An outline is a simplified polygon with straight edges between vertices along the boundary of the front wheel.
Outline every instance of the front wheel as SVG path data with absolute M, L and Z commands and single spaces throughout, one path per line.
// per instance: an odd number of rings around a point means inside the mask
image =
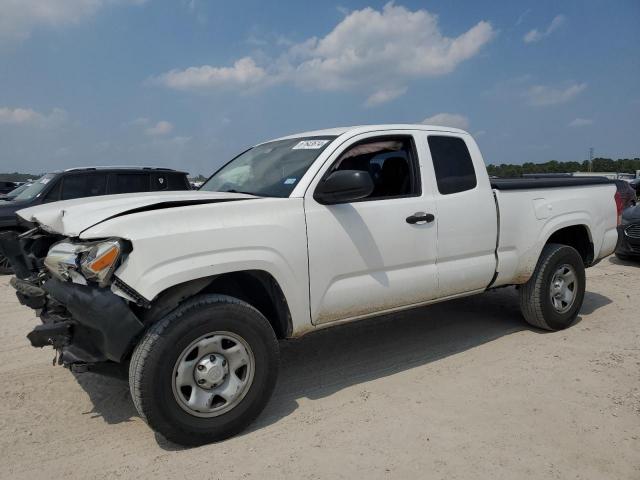
M 232 297 L 220 295 L 203 295 L 191 299 L 149 329 L 134 351 L 130 366 L 129 379 L 132 398 L 141 417 L 156 431 L 171 441 L 183 445 L 199 445 L 227 438 L 239 432 L 251 423 L 264 408 L 275 386 L 278 368 L 278 344 L 272 327 L 261 313 L 248 304 Z
M 583 303 L 586 281 L 584 264 L 580 254 L 572 247 L 559 244 L 547 244 L 543 249 L 533 274 L 529 281 L 520 288 L 519 293 L 520 307 L 526 321 L 533 326 L 548 330 L 558 330 L 566 328 L 574 322 Z

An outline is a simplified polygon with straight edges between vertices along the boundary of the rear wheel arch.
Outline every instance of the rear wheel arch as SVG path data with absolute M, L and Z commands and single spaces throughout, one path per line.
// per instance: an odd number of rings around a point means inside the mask
M 586 268 L 594 262 L 594 245 L 592 239 L 591 232 L 588 226 L 583 224 L 575 224 L 577 225 L 566 226 L 555 231 L 545 241 L 544 245 L 553 244 L 557 244 L 569 246 L 575 249 L 580 255 Z

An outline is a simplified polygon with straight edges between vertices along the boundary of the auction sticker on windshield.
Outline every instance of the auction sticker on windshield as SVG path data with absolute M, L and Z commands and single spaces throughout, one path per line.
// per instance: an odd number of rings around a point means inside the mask
M 329 140 L 303 140 L 291 148 L 295 150 L 300 149 L 318 149 L 322 148 L 325 144 L 329 142 Z

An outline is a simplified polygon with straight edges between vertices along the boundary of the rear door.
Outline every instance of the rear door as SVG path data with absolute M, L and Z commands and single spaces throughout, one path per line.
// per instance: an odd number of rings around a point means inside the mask
M 430 157 L 436 186 L 435 199 L 438 213 L 437 217 L 438 235 L 437 257 L 439 282 L 438 297 L 444 297 L 484 289 L 489 285 L 494 274 L 496 266 L 495 252 L 497 237 L 497 216 L 494 198 L 479 149 L 470 136 L 436 132 L 431 133 L 425 132 L 426 140 L 426 155 Z
M 308 237 L 311 314 L 314 325 L 348 319 L 428 301 L 437 296 L 436 250 L 437 230 L 435 221 L 410 223 L 417 212 L 434 214 L 435 204 L 431 183 L 422 181 L 420 160 L 417 153 L 425 148 L 411 132 L 396 131 L 361 135 L 347 141 L 331 155 L 305 194 L 305 208 Z M 314 200 L 313 194 L 320 180 L 330 172 L 341 169 L 368 171 L 374 181 L 375 189 L 370 197 L 355 202 L 333 205 L 322 205 Z

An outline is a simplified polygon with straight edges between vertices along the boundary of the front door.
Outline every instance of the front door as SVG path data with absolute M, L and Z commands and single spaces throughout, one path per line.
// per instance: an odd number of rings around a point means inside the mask
M 431 183 L 421 178 L 418 151 L 426 146 L 416 144 L 425 140 L 403 131 L 395 131 L 383 136 L 368 134 L 356 137 L 342 146 L 331 157 L 305 194 L 305 207 L 308 236 L 311 315 L 313 324 L 319 324 L 360 317 L 409 305 L 425 302 L 436 297 L 438 284 L 436 268 L 437 244 L 437 222 L 433 221 L 436 211 Z M 341 170 L 366 170 L 371 176 L 375 186 L 373 193 L 367 198 L 354 202 L 335 205 L 321 205 L 313 199 L 313 193 L 319 181 L 332 171 Z

